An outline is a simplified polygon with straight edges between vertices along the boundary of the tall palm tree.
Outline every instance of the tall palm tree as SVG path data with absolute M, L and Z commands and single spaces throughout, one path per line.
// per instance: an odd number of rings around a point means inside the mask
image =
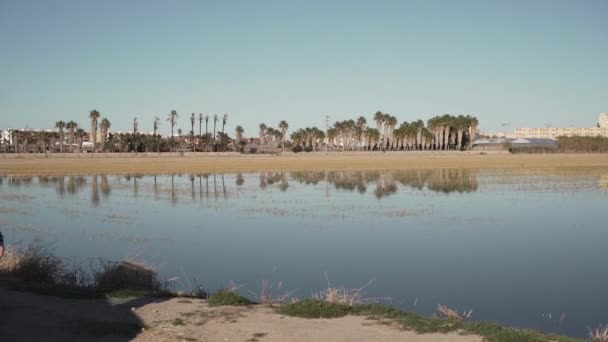
M 104 117 L 101 121 L 100 127 L 101 129 L 101 142 L 102 150 L 103 150 L 105 145 L 108 132 L 108 131 L 111 126 L 109 119 L 105 118 Z
M 64 128 L 66 127 L 66 123 L 64 121 L 60 120 L 55 123 L 55 127 L 58 128 L 59 135 L 60 141 L 60 152 L 63 152 L 64 138 Z
M 242 126 L 238 125 L 235 129 L 236 143 L 236 147 L 238 147 L 243 139 L 243 136 L 244 130 Z
M 262 144 L 262 145 L 266 143 L 266 139 L 265 137 L 267 126 L 265 123 L 261 123 L 260 125 L 259 123 L 259 136 L 260 144 Z
M 468 119 L 470 124 L 469 129 L 469 140 L 468 145 L 469 143 L 469 148 L 472 148 L 473 143 L 476 138 L 477 132 L 477 127 L 479 123 L 477 118 L 474 116 L 467 115 L 467 119 Z
M 173 152 L 174 138 L 173 134 L 174 130 L 174 126 L 176 125 L 178 117 L 179 117 L 178 112 L 177 114 L 176 110 L 172 110 L 168 116 L 167 121 L 170 122 L 171 126 L 171 138 L 170 151 Z
M 82 128 L 78 128 L 75 133 L 77 140 L 78 146 L 78 150 L 80 151 L 82 147 L 82 144 L 84 140 L 86 133 Z
M 385 126 L 387 130 L 386 135 L 387 142 L 387 147 L 393 149 L 394 147 L 394 142 L 393 131 L 395 127 L 398 122 L 397 118 L 389 114 L 386 114 L 385 122 Z
M 208 122 L 210 118 L 209 114 L 204 116 L 205 124 L 205 131 L 204 146 L 204 150 L 207 151 L 207 147 L 209 138 L 208 127 Z
M 75 131 L 78 127 L 78 125 L 77 123 L 73 121 L 70 121 L 66 123 L 66 127 L 68 130 L 68 140 L 70 144 L 70 152 L 73 152 L 73 146 L 75 142 Z
M 216 141 L 216 125 L 219 119 L 218 114 L 214 114 L 214 118 L 213 116 L 214 121 L 213 138 L 213 143 L 214 147 L 213 149 L 215 152 L 216 148 L 215 149 Z
M 382 132 L 383 130 L 383 126 L 385 118 L 385 116 L 381 111 L 377 111 L 374 115 L 374 120 L 376 124 L 376 128 L 377 130 L 380 135 L 377 141 L 376 142 L 384 141 L 383 140 Z
M 282 150 L 285 151 L 285 145 L 286 133 L 289 127 L 288 123 L 284 120 L 281 120 L 278 126 L 279 126 L 281 134 L 281 136 Z
M 361 148 L 363 144 L 362 140 L 365 128 L 367 121 L 365 117 L 363 116 L 359 116 L 356 121 L 356 135 L 358 143 L 360 149 Z
M 96 140 L 97 134 L 98 118 L 100 117 L 100 113 L 96 110 L 95 109 L 91 111 L 90 112 L 89 116 L 91 120 L 91 129 L 89 139 L 90 141 L 93 145 L 93 150 L 95 153 L 96 149 Z
M 454 126 L 456 130 L 456 147 L 457 151 L 462 149 L 462 145 L 464 133 L 464 131 L 468 129 L 470 123 L 466 116 L 462 115 L 458 115 L 454 120 Z
M 224 134 L 225 124 L 227 123 L 228 115 L 229 114 L 223 114 L 222 119 L 222 131 L 221 142 L 222 150 L 224 150 Z
M 201 113 L 200 112 L 198 117 L 199 123 L 199 148 L 203 149 L 202 148 L 202 128 L 203 114 Z
M 157 148 L 157 152 L 160 152 L 160 140 L 158 136 L 157 135 L 158 128 L 160 124 L 160 119 L 157 115 L 156 117 L 155 115 L 153 128 L 154 132 L 154 138 L 156 142 Z
M 192 113 L 191 116 L 190 120 L 191 124 L 191 129 L 190 133 L 191 137 L 190 136 L 192 149 L 193 153 L 195 151 L 194 140 L 194 126 L 196 119 L 195 113 Z

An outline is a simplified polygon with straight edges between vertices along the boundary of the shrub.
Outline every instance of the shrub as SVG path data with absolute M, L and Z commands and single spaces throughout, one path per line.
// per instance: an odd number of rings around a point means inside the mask
M 222 289 L 209 296 L 208 303 L 211 306 L 221 306 L 225 305 L 242 306 L 251 305 L 255 303 L 248 299 L 244 297 L 237 294 L 235 290 L 229 289 Z

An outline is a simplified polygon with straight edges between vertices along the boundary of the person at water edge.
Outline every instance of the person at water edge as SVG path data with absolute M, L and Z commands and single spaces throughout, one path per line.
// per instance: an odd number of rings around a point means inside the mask
M 0 233 L 0 257 L 2 257 L 4 253 L 4 245 L 3 236 L 1 232 Z

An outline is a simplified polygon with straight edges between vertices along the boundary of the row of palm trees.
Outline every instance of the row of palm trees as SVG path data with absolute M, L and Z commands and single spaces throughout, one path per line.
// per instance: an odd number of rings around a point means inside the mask
M 287 141 L 288 124 L 284 119 L 274 128 L 263 123 L 259 124 L 259 145 L 285 150 L 286 145 L 296 151 L 314 151 L 320 148 L 348 150 L 462 150 L 470 147 L 477 134 L 478 119 L 469 115 L 453 115 L 447 114 L 430 118 L 426 123 L 421 119 L 409 122 L 405 121 L 398 125 L 398 119 L 390 114 L 377 111 L 373 116 L 372 120 L 375 125 L 369 125 L 365 116 L 336 122 L 325 130 L 314 127 L 301 128 L 291 133 Z M 112 151 L 167 150 L 174 151 L 175 143 L 174 131 L 180 116 L 174 109 L 168 114 L 166 119 L 171 128 L 171 135 L 169 140 L 162 139 L 158 132 L 161 122 L 158 116 L 154 117 L 153 125 L 154 131 L 152 137 L 140 135 L 138 130 L 139 120 L 134 117 L 132 134 L 108 134 L 111 123 L 108 118 L 101 118 L 100 112 L 94 109 L 89 112 L 90 125 L 89 140 L 95 150 Z M 213 116 L 193 113 L 190 116 L 190 130 L 187 141 L 193 151 L 207 151 L 211 144 L 213 151 L 225 151 L 231 140 L 225 132 L 225 127 L 229 118 L 227 114 Z M 54 126 L 58 131 L 59 152 L 64 152 L 66 142 L 71 152 L 76 148 L 81 149 L 85 133 L 75 121 L 57 121 Z M 235 129 L 235 146 L 240 146 L 241 152 L 248 141 L 244 136 L 245 131 L 239 124 Z M 213 119 L 213 133 L 209 133 L 209 122 Z M 178 129 L 180 140 L 179 145 L 183 147 L 181 136 L 182 130 Z M 221 119 L 221 132 L 217 127 Z M 203 120 L 205 124 L 204 135 L 202 128 Z M 198 134 L 194 133 L 198 122 Z M 101 130 L 98 141 L 97 129 Z
M 403 122 L 397 127 L 398 122 L 397 118 L 389 114 L 378 111 L 373 116 L 374 127 L 369 127 L 365 116 L 360 116 L 355 120 L 351 119 L 336 122 L 325 131 L 315 127 L 309 127 L 296 130 L 291 135 L 291 145 L 294 150 L 303 150 L 314 151 L 323 146 L 329 149 L 356 150 L 452 150 L 463 150 L 469 148 L 476 137 L 478 122 L 477 118 L 469 115 L 461 115 L 455 116 L 447 114 L 429 119 L 426 125 L 423 120 Z M 263 145 L 274 131 L 262 123 L 260 129 L 260 141 Z M 284 142 L 284 131 L 276 137 L 282 137 Z
M 455 116 L 447 114 L 429 119 L 426 126 L 423 120 L 409 121 L 402 122 L 397 128 L 398 119 L 390 114 L 377 111 L 373 117 L 375 128 L 368 127 L 366 118 L 362 115 L 355 120 L 347 120 L 335 122 L 327 131 L 328 145 L 333 148 L 340 147 L 344 150 L 460 150 L 469 148 L 476 135 L 478 122 L 477 118 L 467 115 L 461 115 Z

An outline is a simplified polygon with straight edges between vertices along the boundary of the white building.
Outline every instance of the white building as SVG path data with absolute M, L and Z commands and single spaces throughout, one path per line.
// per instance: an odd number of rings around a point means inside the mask
M 12 145 L 12 129 L 5 129 L 0 131 L 0 144 L 5 144 Z
M 519 128 L 515 129 L 515 138 L 529 138 L 550 139 L 554 139 L 560 136 L 565 136 L 570 137 L 577 136 L 586 137 L 599 136 L 608 137 L 608 113 L 599 113 L 598 124 L 594 127 L 572 127 L 574 126 L 563 128 L 552 127 L 538 128 Z

